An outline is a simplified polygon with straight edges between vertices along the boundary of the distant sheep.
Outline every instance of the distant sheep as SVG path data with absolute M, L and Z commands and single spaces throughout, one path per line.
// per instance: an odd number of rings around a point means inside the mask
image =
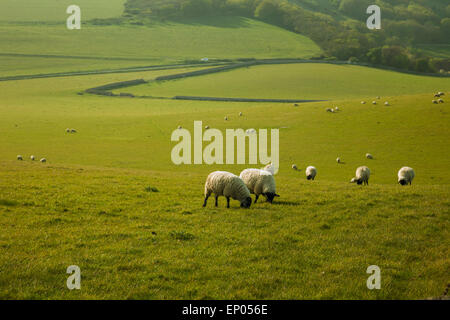
M 327 108 L 326 111 L 332 113 L 335 111 L 331 108 Z
M 215 171 L 208 175 L 205 185 L 204 193 L 205 197 L 204 200 L 203 207 L 206 207 L 208 198 L 214 193 L 215 195 L 215 206 L 218 207 L 218 200 L 219 196 L 224 196 L 227 200 L 227 208 L 230 208 L 230 198 L 240 201 L 240 206 L 243 208 L 248 208 L 251 206 L 252 200 L 248 189 L 242 179 L 235 175 L 231 173 L 223 171 Z
M 255 194 L 256 197 L 254 203 L 257 203 L 259 196 L 262 195 L 266 198 L 269 203 L 272 203 L 274 198 L 279 196 L 276 192 L 276 186 L 274 177 L 272 173 L 266 170 L 256 169 L 246 169 L 241 172 L 240 177 L 244 182 L 251 194 Z
M 292 167 L 293 170 L 298 170 L 298 168 L 296 164 L 293 164 Z
M 75 129 L 71 129 L 70 132 L 73 133 L 77 133 L 77 130 Z
M 365 101 L 361 101 L 361 104 L 366 104 L 366 102 Z
M 243 113 L 241 112 L 240 111 L 239 116 L 243 116 Z
M 228 117 L 226 115 L 224 118 L 225 121 L 228 121 Z
M 438 99 L 438 103 L 444 103 L 444 100 L 442 99 Z
M 66 133 L 70 133 L 71 131 L 71 129 L 70 128 L 66 128 L 65 132 L 66 130 Z
M 315 180 L 315 178 L 317 174 L 317 169 L 315 168 L 316 167 L 311 166 L 307 167 L 305 174 L 306 173 L 307 180 Z
M 341 159 L 339 156 L 336 160 L 337 163 L 341 163 Z
M 47 161 L 47 159 L 45 158 L 43 158 L 39 161 L 42 163 L 46 163 Z
M 31 161 L 35 161 L 35 156 L 33 155 L 30 156 Z
M 372 104 L 375 105 L 378 103 L 376 101 L 372 101 Z
M 23 159 L 22 155 L 17 155 L 17 160 L 22 161 L 23 161 Z
M 367 159 L 374 159 L 373 155 L 369 153 L 367 153 L 366 156 Z
M 433 105 L 434 104 L 438 104 L 438 101 L 436 100 L 432 100 Z
M 369 168 L 365 166 L 360 166 L 362 167 L 357 168 L 355 176 L 350 182 L 352 183 L 356 183 L 359 185 L 366 184 L 366 185 L 370 184 L 368 183 L 370 176 L 370 170 Z
M 386 101 L 384 104 L 386 105 L 384 106 L 389 106 L 390 105 L 389 102 Z
M 252 128 L 253 129 L 247 129 L 246 132 L 247 135 L 251 134 L 255 134 L 256 132 L 256 130 Z
M 398 183 L 404 186 L 408 184 L 411 185 L 413 180 L 415 176 L 415 173 L 413 169 L 409 167 L 404 167 L 400 169 L 398 173 Z
M 208 125 L 206 126 L 205 127 L 206 130 L 210 128 Z
M 438 93 L 440 96 L 444 96 L 446 94 L 444 92 L 440 92 Z
M 339 107 L 335 107 L 335 109 L 334 109 L 336 112 L 340 110 Z
M 178 127 L 179 130 L 184 128 L 180 125 Z

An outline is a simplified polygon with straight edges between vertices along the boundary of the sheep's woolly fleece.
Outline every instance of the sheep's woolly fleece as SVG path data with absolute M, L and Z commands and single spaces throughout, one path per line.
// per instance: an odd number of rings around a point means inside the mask
M 242 202 L 246 200 L 250 195 L 250 193 L 243 181 L 237 176 L 231 173 L 223 171 L 215 171 L 208 175 L 205 185 L 205 196 L 209 196 L 213 193 L 217 196 L 221 196 L 230 197 L 235 200 Z
M 258 196 L 264 194 L 271 193 L 276 194 L 276 189 L 275 180 L 271 172 L 265 170 L 257 169 L 247 169 L 241 172 L 240 177 L 244 182 L 250 192 L 250 193 L 254 194 Z

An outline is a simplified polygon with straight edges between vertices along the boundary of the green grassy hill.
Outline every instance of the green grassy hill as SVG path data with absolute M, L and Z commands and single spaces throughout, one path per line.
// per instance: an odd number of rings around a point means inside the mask
M 173 81 L 162 81 L 154 82 L 124 89 L 128 92 L 138 95 L 148 95 L 160 97 L 191 96 L 279 99 L 308 99 L 323 100 L 361 98 L 371 103 L 376 96 L 383 96 L 385 100 L 392 96 L 441 91 L 450 87 L 450 78 L 437 78 L 420 76 L 351 65 L 333 65 L 312 63 L 300 63 L 302 64 L 262 65 L 206 75 L 207 76 L 185 78 Z M 121 91 L 116 89 L 116 93 Z
M 431 105 L 432 92 L 390 97 L 391 107 L 364 105 L 353 97 L 322 103 L 301 104 L 298 108 L 288 104 L 227 103 L 118 98 L 75 94 L 86 88 L 116 81 L 153 77 L 174 72 L 165 70 L 152 72 L 3 82 L 0 86 L 3 96 L 0 102 L 0 224 L 3 231 L 0 238 L 0 297 L 5 299 L 94 298 L 166 299 L 182 298 L 251 299 L 362 299 L 425 298 L 442 294 L 448 276 L 449 184 L 447 142 L 450 137 L 448 104 Z M 276 177 L 280 198 L 272 205 L 263 202 L 241 211 L 235 201 L 228 211 L 222 198 L 217 209 L 210 203 L 206 209 L 201 208 L 204 179 L 209 172 L 223 169 L 238 173 L 247 166 L 175 166 L 170 159 L 170 134 L 180 125 L 191 130 L 195 119 L 214 128 L 280 128 L 280 172 Z M 65 288 L 66 267 L 73 264 L 80 265 L 83 274 L 81 291 L 71 292 Z M 382 268 L 382 290 L 370 291 L 366 288 L 366 267 L 373 263 Z M 368 165 L 372 170 L 370 186 L 363 188 L 348 183 L 359 165 Z M 403 165 L 414 166 L 417 175 L 412 187 L 397 186 L 396 172 Z M 392 77 L 393 82 L 403 75 L 382 71 L 350 67 L 355 78 L 370 71 Z M 319 173 L 316 181 L 307 183 L 303 171 L 307 165 L 316 165 Z M 366 83 L 348 78 L 348 86 L 357 92 L 366 90 Z M 421 83 L 438 80 L 439 89 L 448 93 L 450 88 L 443 79 L 421 78 Z M 27 160 L 30 154 L 49 159 L 45 165 Z M 324 111 L 329 105 L 340 105 L 341 111 L 332 115 Z M 66 127 L 78 129 L 78 134 L 65 134 Z M 337 89 L 331 86 L 323 88 L 322 96 Z M 326 65 L 336 78 L 341 73 L 332 66 Z M 17 153 L 26 157 L 24 162 L 15 161 Z M 365 152 L 373 153 L 375 160 L 366 160 Z M 293 162 L 301 169 L 298 173 L 290 168 Z M 334 161 L 339 155 L 344 163 L 339 165 Z M 256 87 L 249 86 L 247 90 L 258 92 Z M 279 66 L 283 75 L 285 66 Z
M 107 26 L 83 25 L 81 30 L 67 30 L 64 25 L 28 25 L 4 24 L 0 30 L 0 43 L 7 43 L 0 52 L 0 76 L 12 75 L 103 69 L 171 63 L 193 60 L 198 61 L 205 57 L 213 59 L 262 58 L 284 57 L 289 58 L 308 58 L 320 54 L 320 50 L 312 41 L 305 37 L 268 24 L 250 19 L 237 17 L 223 17 L 214 19 L 208 18 L 185 21 L 181 23 L 164 23 L 156 22 L 149 26 Z M 58 57 L 42 57 L 42 55 L 54 55 Z

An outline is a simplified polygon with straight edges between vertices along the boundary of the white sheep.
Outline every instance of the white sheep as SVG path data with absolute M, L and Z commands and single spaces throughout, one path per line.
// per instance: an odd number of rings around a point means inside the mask
M 213 192 L 215 195 L 215 206 L 218 207 L 218 200 L 219 196 L 224 196 L 227 200 L 227 208 L 231 207 L 230 206 L 230 198 L 240 201 L 240 206 L 244 208 L 248 208 L 251 206 L 252 200 L 248 189 L 242 179 L 235 175 L 231 173 L 223 171 L 216 171 L 209 174 L 206 181 L 205 186 L 204 193 L 205 197 L 204 200 L 203 207 L 205 207 L 208 199 Z
M 243 113 L 241 112 L 240 111 L 239 116 L 243 116 Z
M 404 167 L 400 169 L 398 173 L 398 183 L 402 185 L 412 184 L 412 182 L 415 176 L 415 173 L 413 169 L 409 167 Z
M 73 133 L 77 133 L 77 130 L 75 129 L 71 129 L 70 132 Z
M 293 170 L 298 170 L 298 168 L 296 164 L 293 164 L 292 167 Z
M 206 130 L 210 128 L 207 124 L 205 127 Z
M 444 103 L 444 100 L 442 99 L 438 99 L 438 103 Z
M 269 163 L 269 164 L 265 166 L 262 170 L 264 170 L 272 174 L 273 175 L 275 175 L 276 170 L 275 166 L 271 163 Z
M 178 127 L 179 130 L 184 128 L 180 125 Z
M 17 155 L 17 160 L 22 161 L 23 161 L 23 159 L 22 155 Z
M 370 183 L 368 183 L 370 176 L 370 170 L 369 168 L 365 166 L 360 166 L 362 167 L 357 168 L 355 176 L 350 182 L 352 183 L 356 183 L 359 185 L 363 184 L 363 183 L 368 185 Z
M 66 128 L 66 133 L 70 133 L 71 132 L 70 128 Z
M 241 172 L 240 177 L 244 182 L 251 194 L 255 194 L 256 197 L 254 203 L 256 203 L 260 195 L 265 196 L 268 202 L 272 203 L 274 198 L 279 196 L 276 192 L 276 186 L 274 176 L 269 171 L 258 169 L 246 169 Z
M 47 162 L 46 158 L 43 158 L 39 161 L 42 163 L 46 163 Z
M 366 158 L 369 159 L 373 159 L 374 158 L 372 154 L 368 153 L 366 153 Z
M 336 160 L 337 163 L 341 163 L 341 159 L 339 156 Z
M 384 104 L 386 105 L 384 106 L 389 106 L 390 105 L 389 102 L 386 101 Z
M 365 101 L 361 101 L 361 104 L 366 104 L 366 102 Z
M 372 101 L 372 104 L 375 105 L 378 103 L 376 101 Z
M 228 121 L 228 117 L 226 115 L 224 118 L 225 121 Z
M 335 107 L 335 109 L 334 109 L 336 112 L 340 110 L 339 107 Z
M 433 105 L 434 104 L 438 104 L 438 101 L 436 100 L 432 100 Z
M 315 178 L 317 174 L 317 169 L 315 168 L 316 167 L 311 166 L 307 167 L 305 174 L 306 173 L 307 180 L 315 180 Z
M 446 94 L 443 92 L 438 92 L 439 96 L 443 96 Z
M 335 111 L 331 108 L 327 108 L 326 111 L 329 112 L 333 113 Z
M 33 155 L 30 156 L 31 161 L 35 161 L 35 156 Z

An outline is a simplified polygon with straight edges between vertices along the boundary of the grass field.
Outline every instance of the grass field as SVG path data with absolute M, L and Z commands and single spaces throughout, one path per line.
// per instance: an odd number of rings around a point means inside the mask
M 419 76 L 357 66 L 317 64 L 302 63 L 302 64 L 268 65 L 261 65 L 197 77 L 186 78 L 174 81 L 154 82 L 137 86 L 133 88 L 127 88 L 128 91 L 137 95 L 148 95 L 164 97 L 185 96 L 195 96 L 282 99 L 316 99 L 320 100 L 354 98 L 367 98 L 370 102 L 377 96 L 392 96 L 431 92 L 443 90 L 450 86 L 450 79 Z
M 423 94 L 420 87 L 407 86 L 409 95 L 388 96 L 391 107 L 364 105 L 350 95 L 348 99 L 336 99 L 331 102 L 302 104 L 297 108 L 289 104 L 224 103 L 100 97 L 75 94 L 84 89 L 116 81 L 154 77 L 183 70 L 165 70 L 153 72 L 1 82 L 0 123 L 0 223 L 3 231 L 0 237 L 0 297 L 4 299 L 81 298 L 111 298 L 152 299 L 180 298 L 337 299 L 424 298 L 441 295 L 448 281 L 450 183 L 448 149 L 450 115 L 446 104 L 431 105 L 432 91 Z M 203 185 L 207 173 L 220 168 L 237 173 L 247 166 L 174 166 L 170 160 L 170 134 L 179 124 L 191 130 L 195 119 L 216 128 L 280 128 L 280 171 L 276 178 L 281 197 L 273 206 L 261 203 L 241 211 L 235 201 L 227 211 L 224 198 L 216 210 L 211 202 L 206 210 L 201 208 Z M 65 269 L 72 264 L 80 266 L 82 273 L 82 291 L 71 292 L 65 288 Z M 364 164 L 372 169 L 371 186 L 362 189 L 348 183 L 357 166 Z M 372 264 L 380 265 L 382 272 L 382 290 L 367 291 L 365 269 Z M 405 164 L 414 167 L 417 175 L 412 187 L 402 188 L 396 184 L 396 171 Z M 371 100 L 381 89 L 376 87 L 369 93 L 367 87 L 348 79 L 355 96 L 369 94 Z M 419 78 L 425 88 L 430 82 L 439 90 L 449 92 L 446 79 Z M 307 183 L 303 171 L 307 165 L 315 165 L 320 172 L 315 183 Z M 382 79 L 404 77 L 395 73 L 375 70 Z M 27 160 L 30 154 L 49 159 L 46 165 Z M 324 111 L 329 105 L 339 105 L 342 111 L 333 115 Z M 351 67 L 356 78 L 373 70 Z M 324 66 L 314 65 L 310 72 L 321 73 Z M 65 134 L 66 127 L 78 129 L 75 135 Z M 24 163 L 14 160 L 18 153 L 26 156 Z M 375 160 L 364 159 L 365 152 L 374 153 Z M 289 167 L 295 162 L 302 171 L 297 173 Z M 322 95 L 339 91 L 327 86 Z M 337 155 L 343 159 L 344 165 L 335 164 Z M 336 77 L 340 72 L 327 65 Z M 203 77 L 193 78 L 203 84 Z M 231 117 L 226 124 L 224 115 Z
M 81 30 L 67 30 L 64 23 L 48 25 L 10 24 L 2 24 L 0 30 L 0 43 L 9 44 L 0 50 L 0 76 L 39 73 L 91 70 L 181 62 L 185 60 L 199 61 L 205 57 L 212 59 L 263 58 L 283 57 L 288 58 L 307 58 L 320 54 L 320 50 L 309 38 L 254 20 L 237 17 L 216 17 L 212 19 L 199 19 L 194 23 L 188 20 L 183 23 L 157 23 L 147 26 L 98 26 L 87 24 L 82 26 Z M 42 55 L 57 55 L 58 57 L 43 58 Z
M 261 22 L 240 17 L 221 17 L 139 25 L 97 26 L 86 20 L 121 16 L 123 1 L 77 1 L 84 8 L 82 30 L 69 31 L 64 27 L 66 1 L 43 0 L 39 2 L 3 0 L 0 5 L 0 77 L 21 75 L 98 70 L 180 63 L 179 69 L 89 75 L 0 82 L 0 299 L 421 299 L 441 296 L 449 283 L 450 261 L 450 182 L 448 144 L 450 138 L 449 79 L 411 75 L 348 65 L 314 64 L 264 65 L 173 81 L 158 82 L 114 91 L 168 97 L 179 95 L 246 98 L 325 99 L 330 101 L 305 104 L 208 102 L 102 96 L 84 93 L 86 89 L 117 82 L 200 70 L 206 66 L 187 68 L 183 63 L 188 60 L 258 58 L 310 58 L 322 52 L 310 39 Z M 245 211 L 233 200 L 229 210 L 221 197 L 218 209 L 211 202 L 202 209 L 204 180 L 210 171 L 225 170 L 238 174 L 242 169 L 259 165 L 174 165 L 171 160 L 171 134 L 180 125 L 192 132 L 194 120 L 222 131 L 239 128 L 280 129 L 280 171 L 276 176 L 278 197 L 272 206 L 262 201 Z M 349 184 L 358 166 L 367 165 L 373 171 L 368 188 Z M 81 290 L 68 291 L 66 268 L 77 264 L 82 272 Z M 381 290 L 367 290 L 367 266 L 378 265 L 381 269 Z M 412 186 L 399 187 L 396 174 L 402 166 L 412 166 L 417 174 Z M 306 181 L 304 171 L 309 164 L 318 168 L 316 181 Z M 445 91 L 444 104 L 431 104 L 434 92 Z M 30 161 L 30 155 L 48 159 L 46 164 Z M 325 112 L 331 106 L 339 106 L 339 113 Z M 76 128 L 77 134 L 66 134 L 66 128 Z M 364 154 L 373 153 L 374 159 L 369 161 Z M 300 171 L 290 169 L 295 162 Z M 15 160 L 20 153 L 25 161 Z
M 45 22 L 66 21 L 67 17 L 66 10 L 68 6 L 75 4 L 79 6 L 82 14 L 82 18 L 88 20 L 96 18 L 110 18 L 122 15 L 125 0 L 97 0 L 93 1 L 85 0 L 78 0 L 75 2 L 71 0 L 41 0 L 37 1 L 23 0 L 2 0 L 0 7 L 0 22 Z

